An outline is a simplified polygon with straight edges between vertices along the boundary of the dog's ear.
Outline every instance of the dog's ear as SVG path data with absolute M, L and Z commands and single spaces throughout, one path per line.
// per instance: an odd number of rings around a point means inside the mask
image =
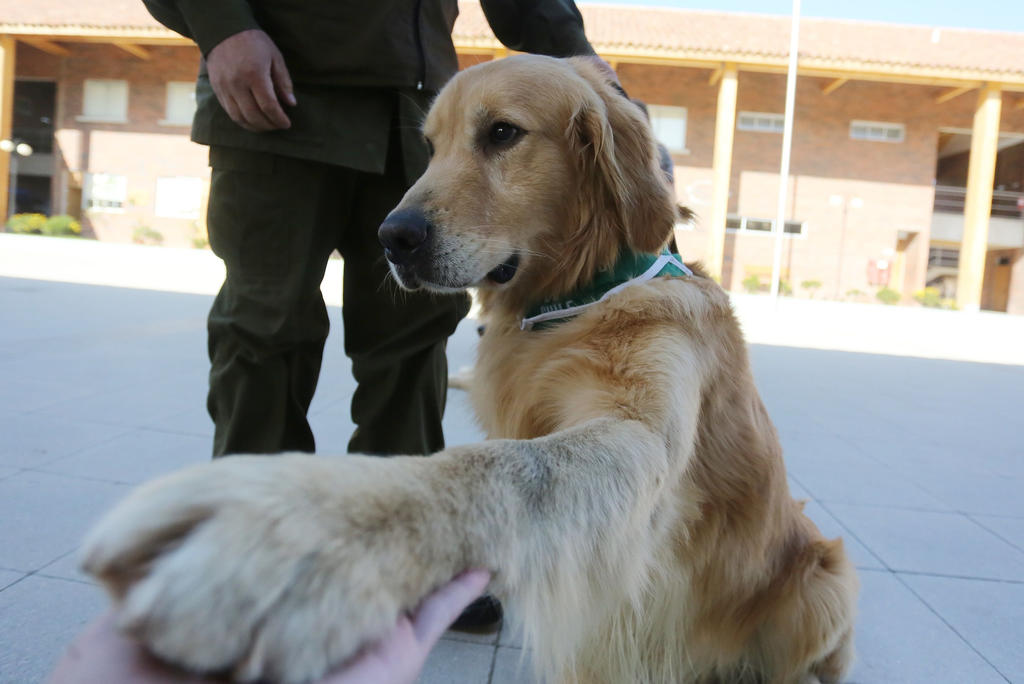
M 576 72 L 587 81 L 593 91 L 592 96 L 585 96 L 574 115 L 568 131 L 571 146 L 580 158 L 585 176 L 592 176 L 596 191 L 618 218 L 626 241 L 635 251 L 656 253 L 668 240 L 677 215 L 674 194 L 658 164 L 655 143 L 649 123 L 639 108 L 611 85 L 603 74 L 586 57 L 569 60 Z

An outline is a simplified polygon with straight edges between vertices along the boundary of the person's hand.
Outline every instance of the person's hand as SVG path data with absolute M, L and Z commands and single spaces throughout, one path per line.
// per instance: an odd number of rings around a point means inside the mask
M 415 681 L 430 651 L 450 624 L 454 621 L 465 607 L 482 593 L 490 579 L 490 574 L 482 570 L 473 570 L 460 575 L 425 599 L 412 617 L 402 615 L 390 634 L 326 677 L 320 684 L 410 684 Z M 123 635 L 116 629 L 114 615 L 109 613 L 91 624 L 69 647 L 49 679 L 50 684 L 213 684 L 219 680 L 188 674 L 164 664 L 148 654 L 137 642 Z
M 282 106 L 282 102 L 292 106 L 296 104 L 291 79 L 281 53 L 265 31 L 251 29 L 233 35 L 220 42 L 211 50 L 206 59 L 207 69 L 214 92 L 221 105 L 235 123 L 249 131 L 258 132 L 289 128 L 291 123 Z
M 113 613 L 107 613 L 89 625 L 72 643 L 67 649 L 48 680 L 48 684 L 89 684 L 102 682 L 106 684 L 212 684 L 215 680 L 190 675 L 162 663 L 148 653 L 134 640 L 120 633 L 115 626 L 115 617 Z
M 460 575 L 425 599 L 412 618 L 403 615 L 390 635 L 349 662 L 340 670 L 328 676 L 321 684 L 412 684 L 418 676 L 429 653 L 445 631 L 471 602 L 481 595 L 490 579 L 490 574 L 482 570 L 472 570 Z

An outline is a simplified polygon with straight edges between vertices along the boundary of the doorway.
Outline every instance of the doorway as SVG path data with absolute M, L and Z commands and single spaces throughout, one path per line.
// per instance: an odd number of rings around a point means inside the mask
M 53 153 L 56 110 L 56 83 L 52 81 L 28 79 L 17 79 L 14 85 L 14 110 L 12 120 L 12 140 L 17 145 L 24 144 L 21 150 L 31 152 L 25 155 L 15 151 L 11 156 L 11 174 L 10 181 L 12 213 L 39 213 L 50 215 L 52 208 L 54 161 Z

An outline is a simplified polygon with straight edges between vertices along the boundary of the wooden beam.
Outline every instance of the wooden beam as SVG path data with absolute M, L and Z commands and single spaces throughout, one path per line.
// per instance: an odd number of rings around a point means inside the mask
M 850 79 L 844 78 L 837 78 L 822 87 L 822 94 L 827 96 L 845 84 Z
M 1019 110 L 1024 110 L 1024 99 L 1021 99 L 1021 100 L 1017 102 L 1014 108 L 1014 109 Z
M 979 95 L 974 115 L 964 212 L 964 229 L 959 259 L 956 302 L 959 309 L 965 311 L 976 311 L 980 309 L 988 243 L 988 234 L 998 147 L 1002 92 L 997 84 L 985 84 Z
M 949 89 L 937 96 L 934 100 L 936 104 L 941 104 L 957 97 L 969 91 L 975 89 L 971 86 L 963 86 Z
M 492 59 L 496 60 L 505 58 L 510 56 L 510 52 L 507 48 L 501 47 L 503 48 L 496 49 L 492 51 Z
M 139 45 L 133 43 L 116 41 L 114 45 L 124 51 L 142 60 L 150 60 L 152 56 L 150 52 Z
M 713 153 L 712 184 L 712 196 L 710 218 L 710 241 L 706 263 L 711 277 L 721 282 L 722 276 L 732 159 L 738 83 L 738 69 L 736 64 L 728 63 L 723 66 L 718 93 Z
M 72 53 L 68 49 L 47 39 L 32 37 L 27 38 L 23 37 L 18 39 L 37 49 L 52 55 L 61 56 L 68 56 Z
M 719 65 L 717 68 L 713 69 L 711 74 L 709 78 L 708 85 L 712 86 L 716 85 L 723 75 L 724 67 Z
M 12 133 L 13 111 L 13 97 L 15 65 L 16 41 L 10 36 L 0 35 L 0 140 L 10 140 Z M 9 211 L 9 202 L 13 202 L 13 198 L 9 197 L 9 190 L 10 160 L 12 152 L 0 152 L 0 220 L 6 221 Z

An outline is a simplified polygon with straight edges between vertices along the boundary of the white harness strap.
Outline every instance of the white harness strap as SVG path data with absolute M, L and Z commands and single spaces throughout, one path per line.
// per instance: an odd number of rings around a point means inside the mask
M 538 323 L 576 316 L 586 309 L 605 300 L 630 286 L 648 281 L 659 275 L 661 271 L 665 266 L 670 264 L 681 270 L 687 276 L 693 277 L 693 272 L 672 254 L 661 254 L 645 272 L 606 291 L 598 300 L 567 308 L 540 314 L 527 318 L 523 318 L 520 326 L 522 330 L 530 330 Z

